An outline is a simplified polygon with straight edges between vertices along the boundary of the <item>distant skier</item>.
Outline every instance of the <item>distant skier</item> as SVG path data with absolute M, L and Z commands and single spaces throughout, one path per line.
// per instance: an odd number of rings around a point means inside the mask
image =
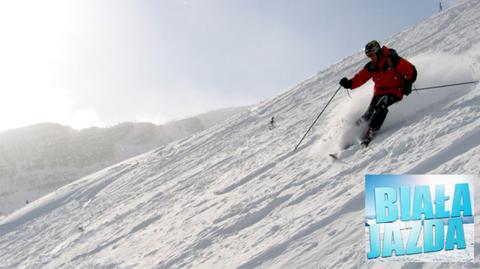
M 405 59 L 399 56 L 394 49 L 390 49 L 385 46 L 381 47 L 378 41 L 374 40 L 365 45 L 365 54 L 370 60 L 351 80 L 345 77 L 340 80 L 340 85 L 348 89 L 354 89 L 359 87 L 365 83 L 371 78 L 373 78 L 374 86 L 374 95 L 367 110 L 355 124 L 359 125 L 364 121 L 369 122 L 368 128 L 362 140 L 362 145 L 366 146 L 370 143 L 374 136 L 375 132 L 379 130 L 387 115 L 389 106 L 401 100 L 404 95 L 409 95 L 412 90 L 412 85 L 415 81 L 417 76 L 417 72 L 414 65 Z
M 275 128 L 275 119 L 273 115 L 270 121 L 269 130 L 271 130 Z

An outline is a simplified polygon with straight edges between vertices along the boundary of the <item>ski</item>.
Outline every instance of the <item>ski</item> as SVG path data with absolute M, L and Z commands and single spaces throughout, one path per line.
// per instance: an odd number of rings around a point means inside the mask
M 363 142 L 359 143 L 350 144 L 342 148 L 339 152 L 335 153 L 329 153 L 328 156 L 332 158 L 335 161 L 340 161 L 340 160 L 352 155 L 360 149 L 364 149 L 368 148 L 368 144 L 362 143 Z

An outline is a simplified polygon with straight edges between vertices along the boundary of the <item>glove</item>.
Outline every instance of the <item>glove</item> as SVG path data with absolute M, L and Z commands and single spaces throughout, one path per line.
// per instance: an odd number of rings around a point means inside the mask
M 403 94 L 407 96 L 412 92 L 412 83 L 410 82 L 405 82 L 403 87 L 402 90 Z
M 340 80 L 339 84 L 343 87 L 347 89 L 351 89 L 352 87 L 352 81 L 348 79 L 345 77 L 344 77 Z

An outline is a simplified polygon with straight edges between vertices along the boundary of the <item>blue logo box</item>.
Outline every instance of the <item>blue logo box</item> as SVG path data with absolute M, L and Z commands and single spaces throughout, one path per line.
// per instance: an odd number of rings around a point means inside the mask
M 365 212 L 366 256 L 367 260 L 398 261 L 441 262 L 473 262 L 474 256 L 474 183 L 478 177 L 465 175 L 367 175 L 365 183 Z

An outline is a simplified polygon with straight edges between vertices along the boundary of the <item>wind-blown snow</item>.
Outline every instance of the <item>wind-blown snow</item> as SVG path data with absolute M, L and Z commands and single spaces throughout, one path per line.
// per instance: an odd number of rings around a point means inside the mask
M 367 62 L 362 52 L 358 52 L 276 97 L 272 98 L 212 129 L 101 171 L 66 186 L 7 217 L 0 224 L 0 268 L 316 268 L 465 268 L 480 267 L 479 263 L 383 263 L 366 262 L 364 230 L 364 175 L 380 173 L 479 174 L 480 138 L 480 85 L 470 85 L 413 93 L 402 102 L 393 106 L 384 127 L 369 148 L 348 151 L 338 163 L 330 160 L 325 149 L 334 149 L 340 145 L 345 127 L 367 107 L 369 86 L 353 91 L 351 100 L 345 93 L 340 93 L 296 152 L 292 149 L 336 89 L 340 78 L 352 75 Z M 420 71 L 417 87 L 427 86 L 478 78 L 480 29 L 480 0 L 465 2 L 394 36 L 386 42 L 416 64 Z M 270 131 L 267 124 L 273 115 L 277 119 L 276 128 Z M 476 259 L 479 252 L 478 232 L 475 236 Z

